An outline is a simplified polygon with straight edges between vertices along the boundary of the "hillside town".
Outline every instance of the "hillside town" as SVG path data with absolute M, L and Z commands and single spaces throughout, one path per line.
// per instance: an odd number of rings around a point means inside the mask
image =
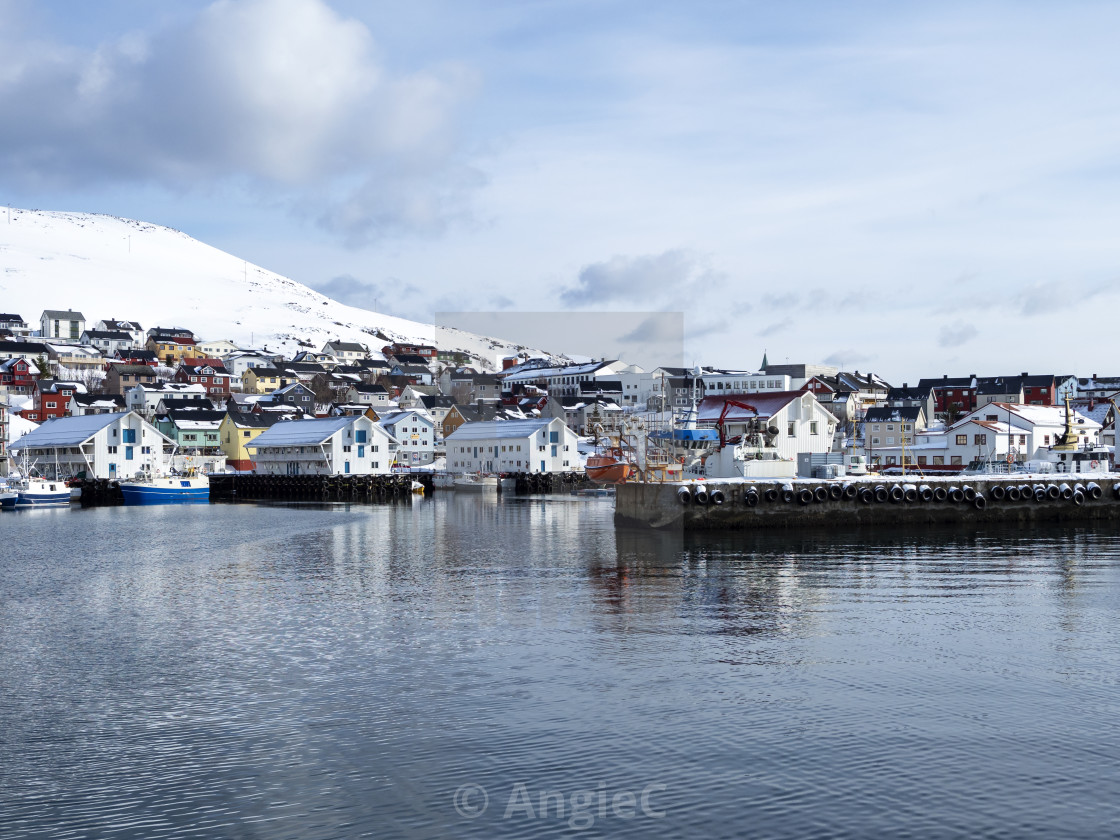
M 89 321 L 81 311 L 45 309 L 34 323 L 14 313 L 0 313 L 0 476 L 30 464 L 42 474 L 109 479 L 168 469 L 284 475 L 356 475 L 439 469 L 451 473 L 565 473 L 582 471 L 596 438 L 614 435 L 636 417 L 652 429 L 683 425 L 744 437 L 761 428 L 774 459 L 806 469 L 833 460 L 866 464 L 873 471 L 906 466 L 950 474 L 982 460 L 1015 464 L 1039 459 L 1074 427 L 1080 448 L 1095 451 L 1114 445 L 1120 377 L 1029 372 L 992 376 L 939 374 L 892 384 L 874 373 L 818 364 L 770 364 L 764 354 L 758 369 L 659 366 L 649 370 L 620 360 L 511 357 L 495 359 L 494 370 L 432 345 L 389 341 L 380 347 L 336 339 L 288 358 L 224 339 L 204 339 L 183 326 L 149 326 L 112 317 Z

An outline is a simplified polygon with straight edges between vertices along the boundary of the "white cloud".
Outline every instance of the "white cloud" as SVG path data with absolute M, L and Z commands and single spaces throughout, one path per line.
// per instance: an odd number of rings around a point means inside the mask
M 179 27 L 125 36 L 87 52 L 69 48 L 16 50 L 10 62 L 21 69 L 0 79 L 0 173 L 10 180 L 81 186 L 114 180 L 154 182 L 182 190 L 240 180 L 303 207 L 319 205 L 322 224 L 356 242 L 399 230 L 435 231 L 463 209 L 463 197 L 481 183 L 456 157 L 458 112 L 473 97 L 478 79 L 465 67 L 448 64 L 409 74 L 391 74 L 380 60 L 370 32 L 361 21 L 340 16 L 320 0 L 219 0 Z

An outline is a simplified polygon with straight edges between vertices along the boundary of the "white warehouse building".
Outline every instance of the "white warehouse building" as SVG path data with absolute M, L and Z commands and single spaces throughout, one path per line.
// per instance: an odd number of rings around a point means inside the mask
M 138 473 L 164 474 L 176 447 L 175 442 L 133 411 L 57 418 L 45 422 L 12 445 L 12 451 L 27 457 L 28 464 L 46 477 L 61 478 L 83 475 L 87 478 L 114 479 L 132 478 Z
M 552 473 L 575 471 L 581 469 L 577 448 L 578 438 L 559 418 L 465 423 L 446 438 L 448 473 L 482 472 L 487 473 L 511 472 Z
M 390 473 L 398 442 L 382 427 L 364 415 L 345 415 L 326 419 L 281 421 L 274 424 L 245 447 L 256 464 L 256 474 L 304 475 L 383 474 Z

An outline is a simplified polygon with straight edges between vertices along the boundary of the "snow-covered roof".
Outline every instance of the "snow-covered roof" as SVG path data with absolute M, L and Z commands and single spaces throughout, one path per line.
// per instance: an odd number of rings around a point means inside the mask
M 129 414 L 130 412 L 55 418 L 47 421 L 12 445 L 11 449 L 28 448 L 39 448 L 61 446 L 79 446 L 94 436 L 97 432 Z
M 317 445 L 323 443 L 340 430 L 345 428 L 356 420 L 359 415 L 348 415 L 323 419 L 282 421 L 275 424 L 252 442 L 254 447 L 309 445 Z
M 468 440 L 487 440 L 494 439 L 527 438 L 548 427 L 553 420 L 539 419 L 526 420 L 485 421 L 466 423 L 460 426 L 447 438 L 447 442 L 458 442 Z

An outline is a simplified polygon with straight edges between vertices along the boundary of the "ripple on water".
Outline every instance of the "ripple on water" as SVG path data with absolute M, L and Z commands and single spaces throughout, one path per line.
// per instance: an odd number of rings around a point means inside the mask
M 51 517 L 0 517 L 9 548 L 0 566 L 0 837 L 534 837 L 583 827 L 590 836 L 929 837 L 975 834 L 996 837 L 1096 836 L 1116 830 L 1117 599 L 1120 535 L 1116 528 L 702 535 L 614 531 L 609 500 L 535 499 L 510 503 L 449 495 L 407 506 L 105 508 Z M 453 796 L 467 784 L 486 788 L 490 807 L 476 820 L 458 814 Z

